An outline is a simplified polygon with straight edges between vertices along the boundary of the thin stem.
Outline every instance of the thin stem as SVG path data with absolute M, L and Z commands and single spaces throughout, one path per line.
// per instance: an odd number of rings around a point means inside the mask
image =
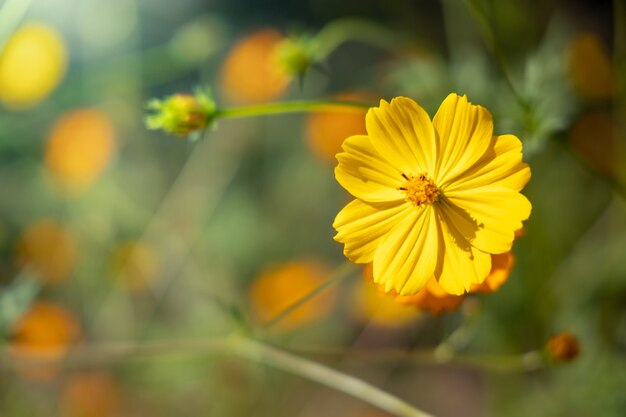
M 390 50 L 397 49 L 398 44 L 402 42 L 402 38 L 391 30 L 385 27 L 367 20 L 355 18 L 345 18 L 332 21 L 322 28 L 315 37 L 315 41 L 317 45 L 316 55 L 315 59 L 323 60 L 342 44 L 348 41 L 357 41 L 377 46 L 381 48 Z
M 301 306 L 316 296 L 331 285 L 335 284 L 344 278 L 350 275 L 350 274 L 355 268 L 354 264 L 346 262 L 338 268 L 336 269 L 334 273 L 315 289 L 309 292 L 304 296 L 290 305 L 280 313 L 264 325 L 265 328 L 271 328 L 277 324 Z
M 241 343 L 236 343 L 234 353 L 247 358 L 305 378 L 353 396 L 377 407 L 398 417 L 433 417 L 410 404 L 366 382 L 323 365 L 255 341 L 248 339 L 241 339 Z
M 521 107 L 526 111 L 530 111 L 531 107 L 529 103 L 518 90 L 513 81 L 504 56 L 497 42 L 495 34 L 486 12 L 478 3 L 477 0 L 465 0 L 464 2 L 467 6 L 473 16 L 479 27 L 487 44 L 488 48 L 492 54 L 501 73 L 508 87 Z
M 317 101 L 297 101 L 268 103 L 239 107 L 219 109 L 215 112 L 215 118 L 237 118 L 289 113 L 296 113 L 316 111 L 329 110 L 354 111 L 357 109 L 366 109 L 373 106 L 374 104 L 354 101 L 315 100 Z

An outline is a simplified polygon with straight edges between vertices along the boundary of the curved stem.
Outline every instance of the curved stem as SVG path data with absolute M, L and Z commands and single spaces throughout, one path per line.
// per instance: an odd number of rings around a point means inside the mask
M 314 38 L 317 45 L 316 55 L 315 59 L 323 60 L 342 44 L 348 41 L 358 41 L 376 46 L 385 49 L 394 50 L 402 40 L 397 34 L 385 27 L 364 19 L 352 18 L 345 18 L 332 21 L 323 27 Z
M 355 111 L 355 109 L 366 109 L 375 106 L 370 103 L 351 101 L 318 100 L 314 101 L 300 101 L 278 102 L 266 103 L 254 105 L 220 109 L 216 110 L 214 116 L 216 119 L 225 118 L 237 118 L 289 113 L 297 113 L 326 110 Z
M 244 338 L 234 345 L 234 352 L 247 358 L 308 379 L 358 398 L 398 417 L 433 417 L 410 404 L 366 382 L 323 365 L 255 341 Z

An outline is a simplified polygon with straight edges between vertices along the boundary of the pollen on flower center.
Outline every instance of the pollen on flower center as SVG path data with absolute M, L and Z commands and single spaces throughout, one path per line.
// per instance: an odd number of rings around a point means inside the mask
M 418 207 L 422 207 L 423 205 L 430 204 L 438 200 L 439 194 L 439 190 L 435 183 L 430 179 L 428 175 L 424 173 L 417 175 L 408 175 L 403 173 L 402 175 L 406 181 L 399 189 L 405 192 L 406 196 L 406 201 L 411 203 Z

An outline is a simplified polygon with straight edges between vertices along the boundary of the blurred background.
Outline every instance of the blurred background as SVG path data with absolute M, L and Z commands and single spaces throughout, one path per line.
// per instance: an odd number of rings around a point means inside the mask
M 221 338 L 237 327 L 281 348 L 361 378 L 436 416 L 625 416 L 626 410 L 626 168 L 624 161 L 626 54 L 626 6 L 623 1 L 367 0 L 352 1 L 160 0 L 5 0 L 0 5 L 0 398 L 1 417 L 50 416 L 79 417 L 148 416 L 316 416 L 381 417 L 388 416 L 359 400 L 295 376 L 233 356 L 190 349 L 188 341 Z M 413 98 L 432 115 L 449 92 L 458 92 L 493 112 L 496 132 L 520 136 L 534 177 L 524 191 L 534 208 L 499 284 L 485 292 L 433 304 L 405 305 L 379 293 L 358 267 L 276 323 L 267 323 L 295 302 L 333 277 L 344 262 L 341 245 L 333 241 L 332 219 L 351 198 L 333 179 L 334 156 L 347 136 L 364 132 L 364 110 L 329 111 L 219 121 L 196 142 L 145 129 L 145 102 L 151 98 L 192 91 L 198 87 L 209 89 L 219 108 L 282 100 L 335 99 L 371 102 L 403 95 Z M 549 339 L 569 331 L 579 340 L 557 364 L 539 360 Z M 282 64 L 275 58 L 276 47 L 316 47 L 314 62 Z M 150 355 L 139 352 L 110 355 L 110 344 L 138 345 L 157 340 L 171 347 Z M 92 354 L 74 355 L 85 345 Z

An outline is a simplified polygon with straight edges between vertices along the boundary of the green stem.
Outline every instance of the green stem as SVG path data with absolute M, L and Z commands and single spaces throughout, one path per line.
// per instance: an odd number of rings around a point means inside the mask
M 278 102 L 267 103 L 247 106 L 219 109 L 215 113 L 215 119 L 226 118 L 239 118 L 268 115 L 290 113 L 297 113 L 308 112 L 333 109 L 332 110 L 354 111 L 355 108 L 366 109 L 375 105 L 369 103 L 350 101 L 317 100 L 315 101 L 300 101 Z
M 0 53 L 4 48 L 5 43 L 18 26 L 24 17 L 32 1 L 33 0 L 7 0 L 0 9 Z
M 501 73 L 509 89 L 514 96 L 521 108 L 527 112 L 531 112 L 531 106 L 527 99 L 519 92 L 513 81 L 504 56 L 497 42 L 495 34 L 486 12 L 480 5 L 477 0 L 465 0 L 464 2 L 467 6 L 473 16 L 479 27 L 487 44 L 488 48 L 492 54 Z
M 342 279 L 350 275 L 351 272 L 355 270 L 355 265 L 351 263 L 346 263 L 336 269 L 334 273 L 315 289 L 309 292 L 304 296 L 290 305 L 280 313 L 264 325 L 265 328 L 271 328 L 288 316 L 294 311 L 326 289 L 329 286 L 338 282 Z
M 250 339 L 241 338 L 239 342 L 234 345 L 234 353 L 247 358 L 305 378 L 345 393 L 364 401 L 398 417 L 432 417 L 432 416 L 416 408 L 412 405 L 366 382 L 323 365 L 255 341 Z
M 333 21 L 324 26 L 317 34 L 314 39 L 317 45 L 315 60 L 323 60 L 342 44 L 348 41 L 357 41 L 373 45 L 384 49 L 388 49 L 392 50 L 396 49 L 403 39 L 391 30 L 385 27 L 367 20 L 355 18 L 346 18 Z

